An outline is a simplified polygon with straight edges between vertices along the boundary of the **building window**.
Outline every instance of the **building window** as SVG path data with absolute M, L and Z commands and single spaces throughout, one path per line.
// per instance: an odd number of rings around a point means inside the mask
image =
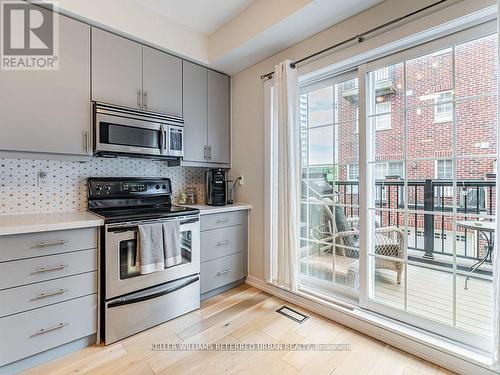
M 348 180 L 358 180 L 359 178 L 359 164 L 348 164 L 347 172 L 347 176 Z
M 453 164 L 451 159 L 447 159 L 445 160 L 438 160 L 436 161 L 435 170 L 435 175 L 436 179 L 453 179 Z
M 377 113 L 375 128 L 376 126 L 376 130 L 380 130 L 389 129 L 391 128 L 391 102 L 389 101 L 385 101 L 387 102 L 376 103 L 376 115 Z
M 384 180 L 388 177 L 400 178 L 404 177 L 404 166 L 403 162 L 390 162 L 388 163 L 377 163 L 375 166 L 375 179 L 380 180 Z
M 436 94 L 435 98 L 434 117 L 434 122 L 436 123 L 449 122 L 453 120 L 453 95 L 452 91 L 444 91 Z

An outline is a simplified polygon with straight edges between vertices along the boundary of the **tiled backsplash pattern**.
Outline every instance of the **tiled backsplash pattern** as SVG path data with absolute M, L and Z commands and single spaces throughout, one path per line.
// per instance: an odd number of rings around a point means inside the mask
M 68 211 L 85 209 L 87 205 L 86 180 L 89 177 L 167 177 L 172 180 L 173 198 L 176 203 L 179 193 L 189 187 L 197 188 L 199 202 L 204 202 L 204 170 L 200 168 L 168 167 L 165 162 L 146 159 L 120 158 L 91 158 L 90 162 L 85 163 L 69 161 L 6 159 L 0 158 L 0 214 L 13 214 L 24 213 Z M 47 172 L 47 176 L 44 183 L 37 184 L 39 171 Z

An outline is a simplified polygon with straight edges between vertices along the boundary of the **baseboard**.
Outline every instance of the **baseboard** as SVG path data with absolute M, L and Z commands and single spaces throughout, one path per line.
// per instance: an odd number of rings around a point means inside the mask
M 245 281 L 247 284 L 332 320 L 423 359 L 454 372 L 465 375 L 496 375 L 500 374 L 489 367 L 489 357 L 485 354 L 451 343 L 445 339 L 439 340 L 429 334 L 391 319 L 381 317 L 357 308 L 353 309 L 346 305 L 337 305 L 311 296 L 307 296 L 302 293 L 292 293 L 269 284 L 263 280 L 248 275 Z
M 223 292 L 234 288 L 240 285 L 245 283 L 245 278 L 230 283 L 223 286 L 207 292 L 203 293 L 200 297 L 201 301 L 214 296 Z

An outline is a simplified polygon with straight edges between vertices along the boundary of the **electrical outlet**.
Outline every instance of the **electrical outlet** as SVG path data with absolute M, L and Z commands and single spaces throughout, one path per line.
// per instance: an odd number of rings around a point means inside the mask
M 244 184 L 244 176 L 242 175 L 241 174 L 240 179 L 238 182 L 239 186 L 243 186 Z
M 40 170 L 37 174 L 37 186 L 40 187 L 41 185 L 45 185 L 46 183 L 47 176 L 47 172 L 41 171 Z

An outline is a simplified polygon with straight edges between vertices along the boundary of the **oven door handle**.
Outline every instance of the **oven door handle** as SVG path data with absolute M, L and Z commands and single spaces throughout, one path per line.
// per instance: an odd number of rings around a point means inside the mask
M 183 288 L 200 280 L 199 275 L 195 275 L 186 279 L 167 283 L 163 288 L 154 288 L 152 292 L 148 293 L 144 291 L 140 292 L 127 296 L 118 298 L 107 303 L 107 308 L 112 308 L 131 304 L 145 301 L 159 297 L 168 294 L 172 293 Z

